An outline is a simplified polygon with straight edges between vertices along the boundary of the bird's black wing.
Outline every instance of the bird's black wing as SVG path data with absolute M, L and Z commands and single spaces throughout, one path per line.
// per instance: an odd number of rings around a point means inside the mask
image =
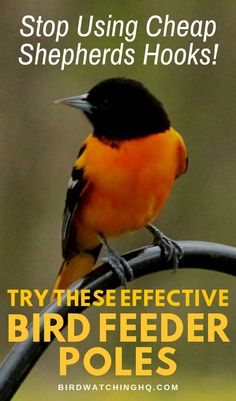
M 78 157 L 75 163 L 68 185 L 64 210 L 63 216 L 63 220 L 61 233 L 62 249 L 63 259 L 68 260 L 75 252 L 73 244 L 73 240 L 75 236 L 73 232 L 73 228 L 72 221 L 77 208 L 78 208 L 82 192 L 83 192 L 87 184 L 87 181 L 85 177 L 83 161 L 84 157 L 84 153 L 86 148 L 86 144 L 81 147 L 79 152 Z

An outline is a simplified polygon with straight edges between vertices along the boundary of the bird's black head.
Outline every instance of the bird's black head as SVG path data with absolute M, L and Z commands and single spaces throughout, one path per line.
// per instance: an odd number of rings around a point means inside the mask
M 90 90 L 87 94 L 77 97 L 62 99 L 61 102 L 83 110 L 94 127 L 94 135 L 103 140 L 117 140 L 137 138 L 149 135 L 153 133 L 160 133 L 166 131 L 170 126 L 170 122 L 166 113 L 161 103 L 139 82 L 134 80 L 122 78 L 111 78 L 99 83 Z

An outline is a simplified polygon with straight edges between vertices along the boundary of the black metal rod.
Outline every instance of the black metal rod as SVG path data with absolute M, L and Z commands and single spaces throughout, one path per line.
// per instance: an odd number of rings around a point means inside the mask
M 64 320 L 64 328 L 67 324 L 68 314 L 75 311 L 80 314 L 86 307 L 68 307 L 66 304 L 66 296 L 63 296 L 62 306 L 58 307 L 56 301 L 45 307 L 41 314 L 40 327 L 42 341 L 38 342 L 33 342 L 32 335 L 32 324 L 29 329 L 29 338 L 24 342 L 20 342 L 15 344 L 3 362 L 0 368 L 0 396 L 1 401 L 8 401 L 10 400 L 42 354 L 51 343 L 43 341 L 43 317 L 45 313 L 56 313 L 61 315 Z M 180 262 L 179 268 L 199 268 L 216 271 L 236 276 L 236 248 L 220 244 L 194 241 L 178 241 L 179 245 L 183 248 L 183 257 Z M 172 268 L 171 263 L 164 260 L 161 256 L 159 247 L 150 247 L 142 248 L 129 253 L 123 256 L 129 263 L 133 271 L 134 279 L 153 273 Z M 91 293 L 98 289 L 105 290 L 119 287 L 119 280 L 115 273 L 111 268 L 107 262 L 90 273 L 84 278 L 73 284 L 70 288 L 72 290 L 86 288 L 91 290 Z

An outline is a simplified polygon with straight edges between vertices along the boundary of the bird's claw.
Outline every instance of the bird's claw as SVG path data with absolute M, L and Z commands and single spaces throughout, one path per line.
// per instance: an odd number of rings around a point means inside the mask
M 150 225 L 146 228 L 152 233 L 153 237 L 153 245 L 158 246 L 160 247 L 163 257 L 169 262 L 171 261 L 173 265 L 174 271 L 172 272 L 176 272 L 179 264 L 179 260 L 183 257 L 183 251 L 180 245 L 175 241 L 171 239 L 166 236 L 159 230 L 154 226 Z
M 127 279 L 129 280 L 128 281 L 132 281 L 134 277 L 133 272 L 130 266 L 126 260 L 113 250 L 109 248 L 108 255 L 102 260 L 109 263 L 119 278 L 121 285 L 125 287 L 126 289 L 127 284 Z

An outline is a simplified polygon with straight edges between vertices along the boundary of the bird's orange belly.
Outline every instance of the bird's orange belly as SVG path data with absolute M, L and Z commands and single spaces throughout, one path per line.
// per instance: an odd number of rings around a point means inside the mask
M 105 236 L 110 237 L 121 235 L 127 232 L 139 229 L 155 218 L 163 205 L 165 197 L 163 196 L 155 197 L 154 195 L 150 196 L 145 195 L 145 199 L 137 199 L 131 194 L 127 195 L 127 199 L 111 199 L 96 203 L 96 212 L 90 208 L 84 214 L 89 226 L 91 226 L 95 232 L 102 232 Z M 100 210 L 105 210 L 105 213 L 100 213 Z
M 126 189 L 124 188 L 126 183 L 118 187 L 113 187 L 113 191 L 108 193 L 92 187 L 85 195 L 83 205 L 81 208 L 81 215 L 80 222 L 89 229 L 90 228 L 91 232 L 102 233 L 107 237 L 119 236 L 127 232 L 136 230 L 141 228 L 156 218 L 159 212 L 166 200 L 172 187 L 173 180 L 162 178 L 155 177 L 149 183 L 144 181 L 143 183 L 130 182 Z M 152 178 L 149 174 L 149 181 Z
M 172 188 L 176 175 L 177 170 L 176 149 L 175 140 L 165 134 L 158 134 L 146 138 L 141 141 L 126 141 L 119 150 L 111 150 L 103 145 L 96 143 L 96 148 L 90 145 L 91 153 L 87 156 L 94 161 L 87 164 L 87 173 L 90 183 L 83 194 L 76 219 L 78 245 L 84 248 L 87 244 L 95 246 L 95 240 L 97 233 L 102 233 L 108 237 L 118 236 L 138 229 L 155 219 L 165 202 Z M 98 148 L 104 146 L 103 150 Z M 171 141 L 175 142 L 170 146 Z

